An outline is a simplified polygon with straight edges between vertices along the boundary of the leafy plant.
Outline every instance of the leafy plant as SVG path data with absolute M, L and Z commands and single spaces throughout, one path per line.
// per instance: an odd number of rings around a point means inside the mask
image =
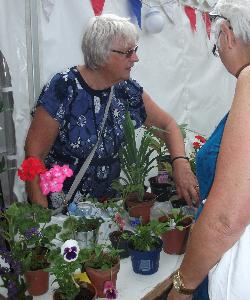
M 67 240 L 62 246 L 51 250 L 48 256 L 48 260 L 51 264 L 47 271 L 51 272 L 55 277 L 54 281 L 58 283 L 59 287 L 56 290 L 60 295 L 62 299 L 68 300 L 72 300 L 76 297 L 79 292 L 80 288 L 75 279 L 73 274 L 76 270 L 81 268 L 83 263 L 90 257 L 91 250 L 87 249 L 82 249 L 80 250 L 78 245 L 75 240 Z
M 152 220 L 151 222 L 145 225 L 141 225 L 141 224 L 136 226 L 133 234 L 131 235 L 123 234 L 123 237 L 131 241 L 132 245 L 135 250 L 142 251 L 150 251 L 154 249 L 158 246 L 159 242 L 159 238 L 158 238 L 163 231 L 164 233 L 164 229 L 165 225 L 155 220 Z
M 99 228 L 103 222 L 103 219 L 98 217 L 92 218 L 90 219 L 83 217 L 78 218 L 71 216 L 64 221 L 63 226 L 63 230 L 61 234 L 60 233 L 60 238 L 64 241 L 65 241 L 73 237 L 75 238 L 74 234 L 75 235 L 78 232 L 85 232 L 94 230 Z
M 49 251 L 47 250 L 54 246 L 53 245 L 52 241 L 61 229 L 57 224 L 47 225 L 51 219 L 51 211 L 35 204 L 23 203 L 14 203 L 7 209 L 0 212 L 1 225 L 0 232 L 1 238 L 6 241 L 6 247 L 0 250 L 3 259 L 11 266 L 2 270 L 1 277 L 3 278 L 4 286 L 8 289 L 10 294 L 13 295 L 13 299 L 26 299 L 25 296 L 20 294 L 21 292 L 26 290 L 22 277 L 23 273 L 29 270 L 34 270 L 47 267 L 47 261 L 43 255 L 47 255 Z M 45 253 L 41 250 L 46 249 Z M 12 299 L 10 295 L 8 299 Z
M 193 220 L 193 216 L 192 215 L 188 215 L 184 213 L 183 213 L 182 209 L 178 208 L 174 208 L 169 214 L 165 214 L 161 217 L 160 218 L 160 222 L 164 224 L 165 224 L 165 226 L 164 231 L 168 231 L 170 230 L 177 229 L 181 231 L 183 230 L 185 226 L 189 225 L 192 221 Z
M 119 155 L 121 163 L 121 168 L 125 175 L 125 177 L 121 177 L 113 183 L 113 187 L 120 192 L 122 192 L 123 197 L 132 192 L 136 192 L 138 196 L 139 201 L 143 201 L 144 192 L 144 182 L 146 177 L 150 171 L 153 167 L 152 164 L 155 159 L 150 157 L 154 150 L 149 147 L 151 140 L 149 136 L 145 132 L 141 140 L 139 147 L 137 149 L 136 140 L 135 129 L 129 113 L 130 112 L 126 112 L 125 116 L 124 127 L 124 133 L 125 141 L 123 146 L 120 150 Z
M 114 266 L 118 261 L 119 259 L 119 254 L 121 250 L 116 249 L 110 245 L 102 244 L 97 244 L 93 250 L 92 248 L 92 252 L 90 256 L 85 263 L 85 266 L 91 267 L 97 269 L 107 270 Z

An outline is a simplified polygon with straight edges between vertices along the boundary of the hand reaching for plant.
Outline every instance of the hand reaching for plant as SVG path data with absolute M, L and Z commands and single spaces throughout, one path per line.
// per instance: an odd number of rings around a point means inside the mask
M 198 184 L 197 180 L 191 169 L 188 161 L 184 159 L 178 159 L 174 161 L 172 165 L 173 169 L 173 177 L 176 185 L 176 189 L 179 196 L 185 199 L 188 205 L 193 206 L 198 206 L 200 201 L 200 198 Z

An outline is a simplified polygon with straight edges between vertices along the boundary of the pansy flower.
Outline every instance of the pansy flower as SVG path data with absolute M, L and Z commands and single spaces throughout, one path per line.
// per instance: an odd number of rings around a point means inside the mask
M 63 256 L 65 261 L 69 262 L 74 261 L 77 259 L 80 249 L 77 241 L 75 240 L 69 239 L 71 240 L 67 240 L 61 247 L 61 253 Z
M 112 281 L 105 281 L 104 284 L 104 293 L 106 298 L 109 299 L 116 299 L 118 294 L 118 293 Z

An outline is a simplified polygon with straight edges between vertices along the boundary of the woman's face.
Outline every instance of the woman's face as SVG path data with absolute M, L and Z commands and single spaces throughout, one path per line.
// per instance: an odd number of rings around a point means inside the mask
M 133 68 L 134 64 L 134 63 L 139 61 L 138 57 L 136 53 L 138 47 L 134 44 L 128 44 L 128 46 L 124 47 L 123 43 L 116 41 L 111 48 L 111 52 L 106 62 L 103 66 L 102 68 L 111 79 L 115 82 L 116 82 L 129 79 L 131 70 Z

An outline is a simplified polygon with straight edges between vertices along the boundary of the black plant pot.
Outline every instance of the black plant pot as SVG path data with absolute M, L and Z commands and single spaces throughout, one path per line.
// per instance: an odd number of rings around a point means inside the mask
M 168 201 L 171 196 L 175 193 L 175 189 L 173 185 L 170 183 L 158 183 L 157 180 L 157 176 L 156 176 L 149 178 L 149 179 L 151 190 L 151 191 L 155 196 L 156 194 L 156 201 L 161 202 L 163 202 Z
M 119 255 L 121 259 L 129 257 L 128 243 L 129 241 L 121 237 L 122 232 L 120 231 L 114 231 L 109 234 L 109 238 L 113 247 L 117 249 L 122 250 Z M 128 230 L 124 230 L 123 232 L 128 234 L 131 235 L 132 233 L 132 232 Z

